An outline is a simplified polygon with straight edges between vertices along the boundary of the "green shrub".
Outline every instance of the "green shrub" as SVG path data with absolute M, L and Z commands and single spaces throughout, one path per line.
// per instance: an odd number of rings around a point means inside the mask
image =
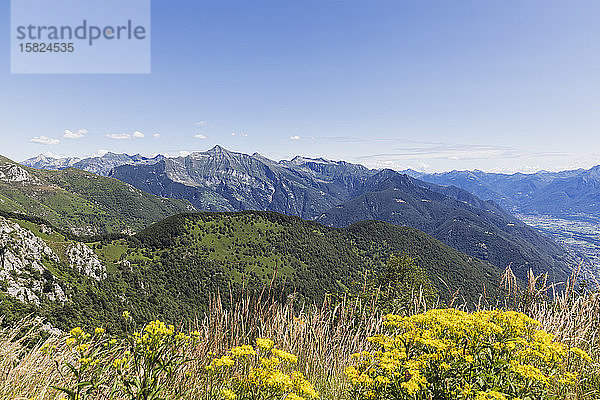
M 385 317 L 385 323 L 388 333 L 368 338 L 376 349 L 352 355 L 356 363 L 345 370 L 352 384 L 351 395 L 353 399 L 403 400 L 407 399 L 506 400 L 535 400 L 560 398 L 577 377 L 568 370 L 571 364 L 590 361 L 589 355 L 577 348 L 570 348 L 553 340 L 553 336 L 539 329 L 539 323 L 523 314 L 515 312 L 487 311 L 468 313 L 452 309 L 446 309 L 405 317 L 390 314 Z
M 199 335 L 196 331 L 188 335 L 182 332 L 176 332 L 174 327 L 157 320 L 147 324 L 143 329 L 122 337 L 109 337 L 102 328 L 96 328 L 94 334 L 90 334 L 78 327 L 71 330 L 66 342 L 72 356 L 68 359 L 55 362 L 62 375 L 71 375 L 69 386 L 55 386 L 53 387 L 67 395 L 69 400 L 82 400 L 102 394 L 112 398 L 135 400 L 164 400 L 180 398 L 186 394 L 184 382 L 175 379 L 183 366 L 191 360 L 185 358 L 185 353 L 196 341 Z M 53 349 L 44 349 L 49 353 Z M 130 317 L 125 312 L 124 317 Z
M 209 374 L 209 382 L 207 386 L 207 399 L 240 400 L 306 400 L 318 398 L 318 394 L 300 371 L 291 371 L 292 365 L 297 363 L 297 357 L 274 346 L 274 342 L 269 339 L 260 338 L 256 340 L 256 346 L 246 345 L 234 347 L 224 356 L 213 359 L 206 369 Z

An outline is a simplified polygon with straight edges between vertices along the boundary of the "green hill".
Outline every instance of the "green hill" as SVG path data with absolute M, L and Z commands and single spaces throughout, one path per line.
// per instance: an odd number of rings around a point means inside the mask
M 267 210 L 314 220 L 326 226 L 345 227 L 364 220 L 377 220 L 420 229 L 461 252 L 486 261 L 504 270 L 510 264 L 519 278 L 525 279 L 530 268 L 537 274 L 548 272 L 553 281 L 562 282 L 570 275 L 571 267 L 579 262 L 562 247 L 509 214 L 492 201 L 484 201 L 469 193 L 456 187 L 441 186 L 421 181 L 389 169 L 370 170 L 360 165 L 337 161 L 296 157 L 292 160 L 275 162 L 258 154 L 250 155 L 229 151 L 218 145 L 208 151 L 177 158 L 165 158 L 153 163 L 132 161 L 114 168 L 110 176 L 119 179 L 147 192 L 166 197 L 187 199 L 201 211 L 218 211 Z
M 182 212 L 194 210 L 191 204 L 184 200 L 166 199 L 145 193 L 138 189 L 114 179 L 103 177 L 72 168 L 60 171 L 40 170 L 22 166 L 0 155 L 0 211 L 17 212 L 42 218 L 56 226 L 74 233 L 87 235 L 136 231 L 168 216 Z
M 239 212 L 235 213 L 192 213 L 173 216 L 151 226 L 132 237 L 83 244 L 75 242 L 55 231 L 48 233 L 48 228 L 36 223 L 12 218 L 6 225 L 17 223 L 24 229 L 14 243 L 35 243 L 36 236 L 56 254 L 40 258 L 39 265 L 23 265 L 15 282 L 8 280 L 1 296 L 0 315 L 6 313 L 14 317 L 32 309 L 59 326 L 100 322 L 118 325 L 122 311 L 127 310 L 138 320 L 160 318 L 175 322 L 192 318 L 203 310 L 212 294 L 262 290 L 267 284 L 273 292 L 284 297 L 295 293 L 298 300 L 319 301 L 327 294 L 340 294 L 362 285 L 366 276 L 377 276 L 392 253 L 403 253 L 415 258 L 426 271 L 444 300 L 449 299 L 449 293 L 459 289 L 459 301 L 477 302 L 481 293 L 496 295 L 500 272 L 489 264 L 461 253 L 418 230 L 375 221 L 365 221 L 343 229 L 331 228 L 298 218 L 270 212 Z M 19 252 L 2 241 L 6 251 Z M 26 253 L 43 253 L 38 248 Z M 39 299 L 38 304 L 32 304 L 31 298 Z M 34 238 L 27 238 L 27 232 L 32 232 Z M 22 293 L 20 301 L 15 299 Z
M 569 265 L 577 265 L 577 261 L 566 252 L 561 246 L 505 212 L 494 203 L 482 201 L 469 193 L 455 187 L 438 187 L 386 170 L 373 177 L 370 191 L 322 213 L 317 221 L 328 226 L 342 227 L 364 220 L 379 220 L 402 226 L 410 226 L 421 230 L 459 251 L 490 263 L 502 269 L 510 265 L 517 277 L 526 281 L 528 271 L 532 270 L 536 274 L 548 273 L 552 281 L 564 282 L 570 274 Z

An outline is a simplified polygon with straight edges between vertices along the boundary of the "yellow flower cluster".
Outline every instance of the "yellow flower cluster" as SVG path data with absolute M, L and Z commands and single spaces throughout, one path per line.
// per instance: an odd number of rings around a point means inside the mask
M 73 346 L 77 345 L 78 347 L 87 342 L 91 337 L 91 335 L 87 333 L 80 327 L 74 327 L 69 333 L 69 337 L 67 337 L 66 342 L 67 345 L 72 348 Z
M 289 400 L 302 400 L 318 398 L 318 393 L 300 371 L 288 371 L 291 365 L 296 364 L 298 360 L 295 355 L 277 348 L 272 340 L 259 337 L 256 341 L 256 346 L 244 345 L 234 347 L 225 355 L 219 358 L 214 358 L 206 368 L 210 373 L 218 375 L 221 388 L 219 393 L 224 400 L 233 400 L 245 392 L 260 393 L 263 398 L 285 398 Z
M 124 336 L 110 336 L 103 327 L 96 327 L 88 333 L 80 327 L 73 328 L 65 339 L 71 357 L 55 361 L 61 375 L 68 375 L 69 386 L 61 386 L 57 385 L 57 389 L 71 397 L 74 392 L 77 399 L 91 398 L 98 394 L 98 388 L 113 384 L 115 392 L 110 398 L 141 398 L 142 394 L 152 393 L 155 398 L 163 398 L 171 388 L 166 382 L 179 374 L 187 379 L 191 377 L 191 371 L 186 369 L 186 364 L 192 361 L 190 352 L 202 336 L 198 330 L 190 333 L 178 332 L 174 326 L 157 320 L 149 323 L 142 328 Z M 43 347 L 44 353 L 51 356 L 56 347 L 48 344 Z M 126 310 L 122 316 L 131 322 L 130 314 Z M 225 366 L 228 362 L 225 358 L 223 362 Z
M 197 331 L 188 335 L 182 332 L 175 332 L 175 327 L 172 325 L 168 325 L 158 319 L 147 324 L 143 330 L 134 332 L 132 335 L 136 346 L 136 351 L 145 356 L 149 356 L 158 352 L 166 346 L 172 346 L 176 347 L 189 344 L 199 339 L 200 335 Z
M 568 352 L 582 360 L 589 361 L 589 355 L 577 348 L 569 348 L 562 344 L 554 341 L 553 336 L 539 329 L 540 323 L 518 312 L 488 311 L 469 313 L 453 309 L 444 309 L 406 317 L 391 314 L 384 317 L 384 324 L 390 333 L 368 338 L 376 350 L 353 355 L 354 364 L 345 370 L 356 399 L 413 398 L 436 398 L 442 393 L 453 398 L 480 400 L 488 399 L 495 400 L 528 398 L 541 398 L 552 390 L 553 386 L 573 383 L 577 377 L 567 371 Z

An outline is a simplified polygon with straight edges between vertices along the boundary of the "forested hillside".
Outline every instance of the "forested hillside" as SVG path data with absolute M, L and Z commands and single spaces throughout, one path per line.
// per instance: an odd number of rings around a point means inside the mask
M 4 259 L 22 260 L 3 267 L 20 270 L 16 280 L 9 280 L 3 291 L 0 313 L 13 320 L 29 312 L 38 313 L 59 326 L 114 322 L 119 327 L 121 313 L 126 309 L 138 320 L 144 321 L 159 318 L 177 322 L 193 318 L 205 308 L 211 295 L 252 291 L 259 292 L 268 287 L 272 294 L 285 297 L 294 293 L 300 305 L 303 300 L 320 301 L 328 294 L 339 295 L 354 293 L 362 287 L 366 280 L 377 276 L 392 253 L 410 255 L 424 269 L 444 302 L 458 289 L 458 298 L 471 304 L 479 301 L 483 292 L 492 298 L 497 292 L 500 273 L 495 267 L 463 254 L 417 230 L 374 221 L 361 222 L 344 229 L 330 228 L 298 218 L 270 212 L 242 212 L 238 213 L 200 213 L 176 215 L 151 226 L 134 236 L 83 243 L 72 239 L 46 225 L 18 218 L 0 218 L 3 228 Z M 29 258 L 28 254 L 40 254 L 39 248 L 46 249 L 37 261 Z M 17 242 L 29 243 L 26 247 L 16 246 Z

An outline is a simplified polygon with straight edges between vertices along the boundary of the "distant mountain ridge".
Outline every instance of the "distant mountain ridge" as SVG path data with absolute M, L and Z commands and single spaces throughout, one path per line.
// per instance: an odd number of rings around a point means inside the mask
M 525 279 L 528 270 L 532 269 L 537 275 L 551 269 L 553 278 L 561 280 L 568 274 L 568 264 L 574 262 L 557 243 L 540 234 L 502 209 L 493 201 L 484 201 L 457 187 L 441 187 L 423 182 L 389 170 L 385 170 L 371 178 L 372 186 L 365 193 L 327 211 L 317 218 L 318 222 L 331 226 L 343 227 L 363 220 L 377 220 L 384 221 L 397 225 L 407 225 L 421 230 L 462 252 L 488 261 L 501 268 L 512 264 L 513 270 L 518 277 Z
M 154 157 L 145 157 L 139 154 L 131 155 L 108 152 L 100 156 L 85 158 L 71 157 L 59 158 L 42 155 L 22 161 L 21 164 L 32 168 L 52 170 L 61 170 L 71 167 L 104 176 L 108 176 L 112 169 L 117 166 L 129 164 L 133 165 L 146 164 L 152 164 L 158 162 L 166 157 L 162 155 L 158 155 Z
M 205 152 L 196 152 L 184 157 L 144 159 L 137 161 L 130 156 L 122 157 L 110 156 L 110 166 L 123 162 L 113 167 L 109 175 L 143 191 L 164 197 L 189 200 L 197 209 L 215 212 L 253 210 L 266 210 L 318 221 L 326 225 L 344 227 L 359 221 L 374 219 L 420 229 L 465 253 L 491 262 L 502 269 L 511 263 L 518 276 L 524 277 L 530 268 L 537 272 L 553 271 L 553 276 L 560 280 L 568 274 L 568 264 L 574 261 L 561 247 L 508 214 L 496 203 L 482 200 L 462 189 L 428 183 L 391 170 L 373 170 L 360 165 L 320 158 L 295 157 L 291 160 L 273 161 L 257 153 L 250 155 L 229 151 L 219 145 Z M 79 164 L 89 168 L 90 162 L 82 159 Z M 101 157 L 93 162 L 103 163 Z
M 188 200 L 198 210 L 225 212 L 249 210 L 267 210 L 317 221 L 328 226 L 344 227 L 360 221 L 372 219 L 420 229 L 462 252 L 491 262 L 502 269 L 511 264 L 519 277 L 524 278 L 530 268 L 537 273 L 553 270 L 553 277 L 559 280 L 568 275 L 568 264 L 577 262 L 562 247 L 513 217 L 494 201 L 485 201 L 459 187 L 426 182 L 392 170 L 373 170 L 360 165 L 320 158 L 316 159 L 298 156 L 290 160 L 275 161 L 256 153 L 250 155 L 230 151 L 220 146 L 216 146 L 209 150 L 171 158 L 160 156 L 151 159 L 138 156 L 108 154 L 103 157 L 80 160 L 76 164 L 84 168 L 106 171 L 110 168 L 109 176 L 130 184 L 143 191 L 164 197 Z
M 151 165 L 124 165 L 114 168 L 110 176 L 131 184 L 144 191 L 166 197 L 187 199 L 197 208 L 209 211 L 238 211 L 250 209 L 275 211 L 308 219 L 314 219 L 324 211 L 352 197 L 368 178 L 377 172 L 364 167 L 342 162 L 296 158 L 290 161 L 272 161 L 258 154 L 248 155 L 229 151 L 219 146 L 215 147 L 205 152 L 193 153 L 185 157 L 167 158 Z
M 545 214 L 561 218 L 590 219 L 600 222 L 600 166 L 596 166 L 586 170 L 582 169 L 554 172 L 542 171 L 530 174 L 517 173 L 513 174 L 488 173 L 477 170 L 471 171 L 452 171 L 443 173 L 425 174 L 412 172 L 411 176 L 440 185 L 453 185 L 468 191 L 484 199 L 491 199 L 510 211 L 525 214 Z
M 4 157 L 0 156 L 0 211 L 13 212 L 42 218 L 63 229 L 77 234 L 90 235 L 109 233 L 132 233 L 173 214 L 195 210 L 188 201 L 162 198 L 144 192 L 118 180 L 101 176 L 74 168 L 68 168 L 57 171 L 43 170 L 26 167 Z
M 188 172 L 199 166 L 208 155 L 212 162 L 204 168 L 226 168 L 231 171 L 266 167 L 281 180 L 303 178 L 300 187 L 317 188 L 317 193 L 311 192 L 306 201 L 332 206 L 358 194 L 362 181 L 378 172 L 360 165 L 320 158 L 314 159 L 298 156 L 291 160 L 273 161 L 257 153 L 250 155 L 231 152 L 218 146 L 208 151 L 193 153 L 186 157 L 169 158 L 163 155 L 148 157 L 108 152 L 101 156 L 85 158 L 72 157 L 58 158 L 41 155 L 25 160 L 20 164 L 39 169 L 61 170 L 71 167 L 106 176 L 119 176 L 133 173 L 132 168 L 122 168 L 117 172 L 112 170 L 124 166 L 147 166 L 146 170 L 152 173 L 165 172 L 165 180 L 161 183 L 162 189 L 154 187 L 148 192 L 155 193 L 159 191 L 178 193 L 181 188 L 177 184 L 196 187 L 211 186 L 210 182 L 197 182 L 198 174 Z M 454 171 L 428 174 L 412 170 L 398 171 L 414 178 L 441 186 L 455 186 L 473 194 L 483 200 L 492 200 L 508 211 L 525 214 L 544 214 L 556 216 L 600 220 L 600 165 L 586 170 L 582 169 L 555 172 L 541 171 L 531 174 L 517 173 L 513 174 L 491 173 L 476 170 Z M 229 195 L 226 190 L 220 190 L 224 193 L 195 195 L 199 207 L 219 211 L 232 211 L 243 209 L 244 203 L 234 189 Z M 295 204 L 274 211 L 290 213 L 314 219 L 321 207 L 315 207 L 314 213 Z M 271 209 L 265 200 L 253 202 L 256 209 Z M 298 186 L 279 190 L 286 194 L 297 192 Z M 322 190 L 326 193 L 321 202 L 315 199 Z M 155 165 L 165 160 L 165 168 Z M 269 186 L 266 191 L 273 191 Z M 137 173 L 143 173 L 141 168 Z

